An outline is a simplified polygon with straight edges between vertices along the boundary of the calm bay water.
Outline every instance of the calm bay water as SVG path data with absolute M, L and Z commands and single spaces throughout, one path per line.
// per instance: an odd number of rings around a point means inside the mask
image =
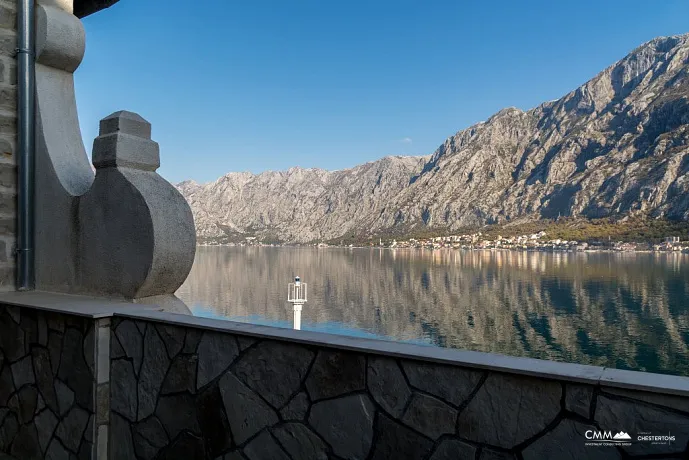
M 292 328 L 292 308 L 286 301 L 287 285 L 296 274 L 309 284 L 309 300 L 302 312 L 302 329 L 426 344 L 433 346 L 456 348 L 670 374 L 689 375 L 689 255 L 675 254 L 595 253 L 561 253 L 486 251 L 203 247 L 199 247 L 191 275 L 176 294 L 190 306 L 195 315 Z

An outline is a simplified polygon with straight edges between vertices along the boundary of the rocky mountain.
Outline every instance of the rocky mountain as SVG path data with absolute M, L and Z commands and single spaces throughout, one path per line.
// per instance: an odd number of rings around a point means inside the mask
M 245 234 L 291 242 L 303 242 L 335 239 L 347 234 L 370 234 L 427 227 L 455 229 L 488 224 L 503 224 L 563 216 L 591 218 L 637 215 L 675 219 L 689 219 L 689 34 L 658 38 L 644 44 L 582 86 L 558 100 L 547 102 L 527 111 L 509 107 L 447 139 L 430 157 L 388 157 L 343 171 L 294 168 L 281 172 L 231 173 L 203 186 L 187 180 L 177 186 L 191 204 L 200 238 L 215 238 L 230 234 Z

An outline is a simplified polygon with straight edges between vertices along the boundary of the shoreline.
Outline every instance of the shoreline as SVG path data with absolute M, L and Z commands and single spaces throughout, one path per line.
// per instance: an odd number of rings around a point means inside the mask
M 375 246 L 336 246 L 298 245 L 262 245 L 258 244 L 254 245 L 222 244 L 197 244 L 196 247 L 230 247 L 253 248 L 304 248 L 324 250 L 331 249 L 357 249 L 405 251 L 410 250 L 447 251 L 455 251 L 472 252 L 476 251 L 527 252 L 558 253 L 614 253 L 645 254 L 689 254 L 689 247 L 679 250 L 630 249 L 624 249 L 624 250 L 612 248 L 588 249 L 529 248 L 477 248 L 425 247 L 421 246 L 417 247 L 397 247 Z

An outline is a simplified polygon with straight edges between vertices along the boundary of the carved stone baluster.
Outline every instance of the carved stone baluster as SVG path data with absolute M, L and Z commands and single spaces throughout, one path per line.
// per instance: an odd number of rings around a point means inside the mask
M 36 132 L 36 285 L 39 290 L 65 292 L 122 298 L 144 303 L 161 303 L 168 309 L 188 312 L 184 304 L 173 296 L 190 271 L 195 252 L 195 230 L 190 208 L 179 192 L 155 172 L 160 165 L 158 144 L 151 140 L 151 125 L 138 115 L 128 112 L 118 112 L 100 121 L 100 136 L 94 141 L 93 164 L 96 168 L 95 180 L 81 137 L 76 107 L 73 74 L 84 56 L 85 34 L 81 21 L 72 14 L 72 0 L 39 0 L 36 12 Z
M 158 144 L 151 140 L 151 125 L 136 113 L 121 111 L 104 118 L 100 124 L 100 135 L 94 140 L 93 163 L 96 169 L 96 178 L 90 190 L 80 199 L 78 216 L 79 224 L 78 264 L 80 277 L 79 284 L 89 292 L 109 296 L 121 295 L 126 298 L 135 299 L 174 293 L 185 280 L 193 262 L 196 242 L 192 215 L 189 206 L 178 190 L 155 172 L 160 164 Z

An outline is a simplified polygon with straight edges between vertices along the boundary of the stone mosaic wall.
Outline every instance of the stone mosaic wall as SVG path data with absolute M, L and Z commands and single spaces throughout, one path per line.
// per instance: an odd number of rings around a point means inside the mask
M 114 320 L 111 347 L 111 458 L 116 459 L 221 459 L 225 460 L 376 459 L 608 459 L 663 454 L 686 455 L 689 438 L 689 399 L 574 384 L 338 350 L 270 340 L 259 340 L 225 333 L 128 320 Z M 676 441 L 662 446 L 636 442 L 628 447 L 586 447 L 584 434 L 588 429 L 675 435 Z
M 0 456 L 8 454 L 17 459 L 26 460 L 47 458 L 68 460 L 97 458 L 96 435 L 96 418 L 106 424 L 108 417 L 107 407 L 108 391 L 102 392 L 100 410 L 96 410 L 95 378 L 97 371 L 94 366 L 97 349 L 96 335 L 109 338 L 109 319 L 100 324 L 89 319 L 41 312 L 37 310 L 0 306 Z
M 0 0 L 0 291 L 14 290 L 15 282 L 15 274 L 14 251 L 16 227 L 16 157 L 15 153 L 17 136 L 16 103 L 17 68 L 14 56 L 16 47 L 16 0 Z

